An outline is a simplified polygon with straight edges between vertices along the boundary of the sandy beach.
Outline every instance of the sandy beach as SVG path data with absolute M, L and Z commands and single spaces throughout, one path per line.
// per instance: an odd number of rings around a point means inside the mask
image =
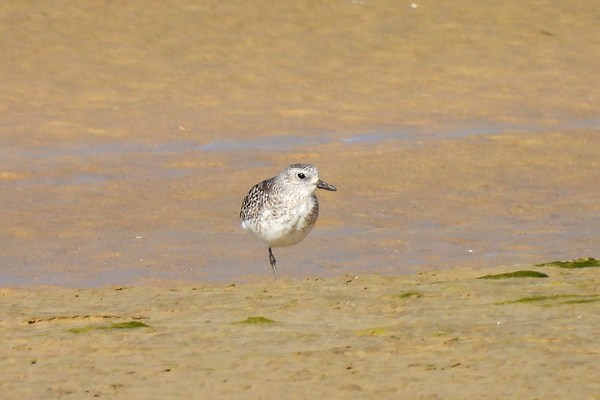
M 597 362 L 600 349 L 595 336 L 600 328 L 598 268 L 568 270 L 551 267 L 536 267 L 549 278 L 475 279 L 483 274 L 513 271 L 510 267 L 484 270 L 455 270 L 404 277 L 352 276 L 327 279 L 288 280 L 221 286 L 181 286 L 168 289 L 141 287 L 121 287 L 85 290 L 50 288 L 35 290 L 3 289 L 1 334 L 7 355 L 1 365 L 3 398 L 199 398 L 274 399 L 338 398 L 483 399 L 521 398 L 534 399 L 599 399 L 600 385 L 597 379 Z M 114 324 L 141 322 L 146 327 L 120 328 Z
M 407 2 L 384 0 L 245 2 L 201 1 L 136 2 L 127 0 L 26 2 L 13 0 L 0 3 L 0 313 L 0 391 L 2 399 L 167 398 L 305 399 L 312 398 L 453 399 L 600 399 L 598 376 L 600 314 L 597 268 L 562 269 L 535 264 L 600 256 L 600 112 L 600 29 L 598 8 L 585 1 Z M 273 281 L 265 247 L 238 226 L 239 204 L 250 187 L 296 161 L 318 165 L 321 177 L 339 190 L 319 194 L 321 213 L 316 227 L 304 243 L 276 251 L 281 280 Z M 549 275 L 543 278 L 476 279 L 480 276 L 531 269 Z

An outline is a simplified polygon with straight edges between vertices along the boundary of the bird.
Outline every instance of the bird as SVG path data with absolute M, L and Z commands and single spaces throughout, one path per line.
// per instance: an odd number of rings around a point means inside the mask
M 242 228 L 253 233 L 268 246 L 269 259 L 275 278 L 279 278 L 276 261 L 271 248 L 292 246 L 300 242 L 307 236 L 314 226 L 318 218 L 319 206 L 315 193 L 316 189 L 323 189 L 329 191 L 337 191 L 336 187 L 321 180 L 316 166 L 306 164 L 292 164 L 273 177 L 265 180 L 253 186 L 243 200 L 240 213 L 241 224 Z

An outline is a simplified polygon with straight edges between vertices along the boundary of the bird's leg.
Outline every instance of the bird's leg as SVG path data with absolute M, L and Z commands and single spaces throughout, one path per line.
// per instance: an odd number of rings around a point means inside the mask
M 271 265 L 276 279 L 278 279 L 278 273 L 276 265 L 276 260 L 272 252 L 271 247 L 269 247 L 269 255 L 270 263 Z

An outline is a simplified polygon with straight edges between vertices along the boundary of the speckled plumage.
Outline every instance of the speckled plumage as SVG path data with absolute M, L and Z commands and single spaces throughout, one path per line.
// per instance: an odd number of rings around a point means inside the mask
M 318 188 L 335 191 L 335 187 L 324 182 L 319 179 L 317 167 L 306 164 L 292 164 L 276 176 L 256 184 L 249 192 L 243 201 L 240 213 L 243 228 L 251 231 L 268 245 L 271 264 L 276 277 L 278 277 L 275 259 L 272 253 L 271 247 L 284 247 L 296 244 L 303 240 L 313 227 L 318 217 L 319 207 L 317 198 L 314 192 Z

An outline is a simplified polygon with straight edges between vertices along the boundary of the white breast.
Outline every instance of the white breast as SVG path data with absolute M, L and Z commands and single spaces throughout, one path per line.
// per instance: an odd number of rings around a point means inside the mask
M 257 219 L 252 221 L 242 221 L 242 227 L 253 232 L 271 247 L 285 247 L 293 245 L 303 240 L 311 230 L 316 220 L 314 213 L 314 209 L 316 205 L 312 198 L 308 198 L 306 201 L 299 204 L 276 217 L 268 210 L 264 210 L 264 215 Z

